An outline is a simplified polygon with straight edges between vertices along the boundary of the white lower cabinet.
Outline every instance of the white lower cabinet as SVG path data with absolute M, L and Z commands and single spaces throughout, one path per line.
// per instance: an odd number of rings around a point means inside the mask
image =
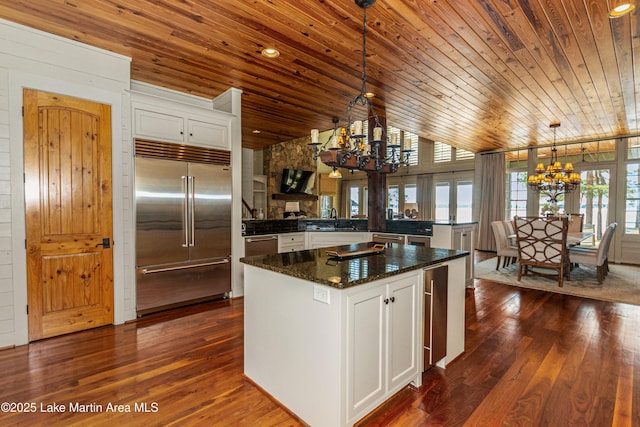
M 347 397 L 347 417 L 349 423 L 354 422 L 369 412 L 398 390 L 414 379 L 418 370 L 418 329 L 420 324 L 418 315 L 419 307 L 418 295 L 419 289 L 418 275 L 413 275 L 350 294 L 346 298 L 347 321 Z
M 477 227 L 475 223 L 470 223 L 466 224 L 456 224 L 452 225 L 446 224 L 434 224 L 432 228 L 431 247 L 438 248 L 464 250 L 470 252 L 470 256 L 466 258 L 466 275 L 465 282 L 467 287 L 473 287 L 474 271 L 475 232 Z
M 284 233 L 278 235 L 278 253 L 300 251 L 305 249 L 305 235 L 304 231 L 299 233 Z
M 419 270 L 344 289 L 325 286 L 245 264 L 245 375 L 303 420 L 306 424 L 316 427 L 350 427 L 410 382 L 419 388 L 422 379 L 421 358 L 421 323 L 419 315 L 422 271 Z
M 306 245 L 307 249 L 315 249 L 325 247 L 367 242 L 371 240 L 371 232 L 366 232 L 348 231 L 346 232 L 307 232 L 307 243 Z

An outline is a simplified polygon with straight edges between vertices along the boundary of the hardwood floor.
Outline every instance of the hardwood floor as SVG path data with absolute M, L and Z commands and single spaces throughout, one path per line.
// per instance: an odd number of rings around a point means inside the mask
M 640 307 L 583 299 L 477 280 L 475 290 L 466 290 L 467 325 L 465 353 L 443 370 L 435 367 L 425 373 L 421 390 L 406 388 L 362 422 L 360 426 L 488 426 L 505 425 L 528 426 L 640 426 Z M 0 351 L 0 402 L 8 402 L 24 413 L 0 411 L 0 425 L 119 425 L 286 426 L 304 425 L 243 377 L 243 299 L 213 302 L 146 316 L 131 324 L 103 327 Z M 123 405 L 120 412 L 108 405 Z M 42 412 L 63 408 L 65 412 Z

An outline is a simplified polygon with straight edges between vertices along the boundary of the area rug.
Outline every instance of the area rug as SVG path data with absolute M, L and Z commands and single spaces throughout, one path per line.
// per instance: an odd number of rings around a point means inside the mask
M 581 266 L 572 270 L 570 280 L 564 280 L 562 289 L 558 285 L 558 281 L 538 276 L 523 276 L 521 281 L 517 281 L 518 264 L 513 264 L 505 268 L 500 268 L 496 271 L 496 259 L 492 258 L 475 264 L 475 278 L 489 280 L 510 285 L 600 300 L 640 305 L 640 267 L 636 266 L 610 264 L 610 271 L 601 285 L 597 282 L 596 269 L 586 266 Z

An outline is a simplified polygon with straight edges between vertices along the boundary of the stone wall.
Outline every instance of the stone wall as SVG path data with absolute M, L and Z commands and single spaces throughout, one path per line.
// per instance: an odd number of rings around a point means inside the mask
M 263 150 L 263 161 L 264 173 L 267 177 L 267 194 L 279 194 L 283 168 L 296 169 L 312 171 L 316 170 L 313 158 L 313 151 L 309 145 L 310 141 L 310 137 L 305 137 L 269 146 Z M 282 219 L 284 215 L 285 200 L 276 200 L 269 198 L 267 202 L 267 218 L 272 219 Z M 306 212 L 308 217 L 318 217 L 318 199 L 313 200 L 301 200 L 292 199 L 289 201 L 298 201 L 300 205 L 300 209 Z M 316 181 L 314 187 L 314 193 L 317 197 L 318 191 L 318 178 L 316 174 Z

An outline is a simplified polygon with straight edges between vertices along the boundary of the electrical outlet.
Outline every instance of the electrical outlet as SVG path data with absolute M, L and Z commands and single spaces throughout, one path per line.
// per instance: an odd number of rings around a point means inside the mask
M 313 296 L 314 300 L 327 304 L 330 304 L 330 291 L 327 287 L 320 285 L 314 285 L 313 291 L 314 295 Z

